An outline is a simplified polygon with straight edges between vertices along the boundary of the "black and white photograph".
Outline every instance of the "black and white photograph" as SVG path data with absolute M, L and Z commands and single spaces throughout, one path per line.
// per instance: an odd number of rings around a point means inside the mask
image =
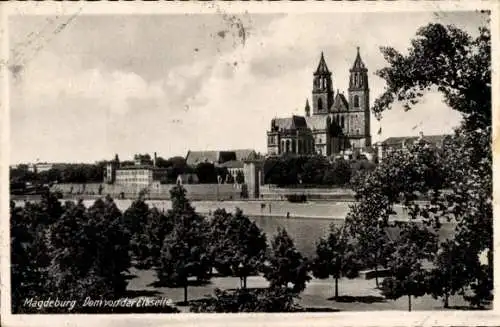
M 9 148 L 2 148 L 3 177 L 9 178 L 8 194 L 2 194 L 5 218 L 2 234 L 2 312 L 12 316 L 95 314 L 122 316 L 126 313 L 178 316 L 189 314 L 272 313 L 291 314 L 327 313 L 333 318 L 344 313 L 369 313 L 373 324 L 383 312 L 478 313 L 494 312 L 493 169 L 494 100 L 494 73 L 492 45 L 498 40 L 498 3 L 485 1 L 481 6 L 412 6 L 394 11 L 387 3 L 364 8 L 354 4 L 321 4 L 325 10 L 289 3 L 282 11 L 276 6 L 212 3 L 176 5 L 175 10 L 99 12 L 91 3 L 44 8 L 44 3 L 4 14 L 6 60 L 2 61 L 8 104 L 2 137 Z

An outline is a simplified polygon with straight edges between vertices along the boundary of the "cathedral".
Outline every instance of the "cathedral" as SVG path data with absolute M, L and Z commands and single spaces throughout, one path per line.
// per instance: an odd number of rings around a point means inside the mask
M 328 68 L 322 52 L 321 57 L 317 68 L 313 75 L 313 84 L 311 102 L 307 99 L 305 106 L 305 116 L 295 116 L 284 118 L 276 118 L 271 121 L 270 129 L 267 133 L 267 147 L 269 155 L 280 155 L 285 153 L 304 154 L 318 154 L 328 156 L 344 153 L 349 150 L 361 150 L 371 146 L 369 97 L 368 72 L 361 58 L 358 47 L 357 54 L 350 72 L 349 85 L 347 99 L 343 92 L 333 92 L 332 74 Z

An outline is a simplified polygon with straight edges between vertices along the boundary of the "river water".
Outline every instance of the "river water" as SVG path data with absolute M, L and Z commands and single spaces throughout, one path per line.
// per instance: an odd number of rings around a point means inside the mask
M 331 224 L 341 225 L 352 203 L 344 202 L 293 203 L 282 201 L 268 201 L 264 202 L 254 201 L 226 201 L 222 202 L 208 201 L 198 201 L 192 203 L 197 212 L 204 214 L 211 212 L 218 208 L 223 208 L 230 212 L 234 212 L 237 207 L 243 210 L 244 214 L 250 217 L 265 232 L 269 241 L 276 233 L 278 228 L 284 228 L 293 239 L 298 250 L 304 255 L 309 257 L 314 255 L 317 241 L 327 235 Z M 444 223 L 438 234 L 440 239 L 443 240 L 452 235 L 455 225 L 451 223 Z M 161 210 L 168 210 L 171 206 L 170 201 L 153 201 L 147 201 L 148 205 L 156 207 Z M 132 200 L 114 200 L 118 208 L 123 212 L 131 205 Z M 395 207 L 396 215 L 393 219 L 402 220 L 408 220 L 408 216 L 404 212 L 401 207 Z M 84 200 L 85 206 L 90 206 L 95 200 Z M 389 235 L 394 236 L 398 232 L 389 229 Z M 18 205 L 23 205 L 21 201 L 16 201 Z

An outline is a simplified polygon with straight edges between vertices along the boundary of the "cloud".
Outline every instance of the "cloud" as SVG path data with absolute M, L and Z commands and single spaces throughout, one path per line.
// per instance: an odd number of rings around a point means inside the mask
M 243 20 L 247 34 L 243 43 L 239 33 L 225 33 L 222 39 L 216 32 L 229 29 L 219 16 L 204 17 L 198 24 L 196 19 L 177 17 L 173 20 L 155 15 L 154 25 L 132 17 L 129 24 L 99 24 L 108 28 L 106 42 L 100 41 L 98 46 L 93 43 L 97 29 L 87 29 L 84 20 L 65 30 L 63 37 L 42 50 L 33 61 L 24 66 L 18 79 L 12 86 L 12 143 L 15 148 L 14 161 L 24 161 L 39 157 L 49 160 L 89 160 L 109 157 L 116 153 L 125 158 L 137 152 L 156 151 L 165 156 L 184 155 L 188 149 L 254 148 L 265 152 L 267 130 L 272 117 L 302 114 L 306 98 L 311 96 L 312 74 L 318 63 L 320 52 L 324 51 L 328 66 L 333 73 L 334 88 L 346 92 L 349 70 L 356 53 L 356 46 L 360 46 L 362 58 L 369 69 L 372 102 L 382 92 L 385 83 L 373 73 L 386 65 L 378 47 L 389 44 L 400 51 L 407 48 L 418 27 L 438 18 L 430 13 L 401 13 L 398 19 L 398 29 L 394 31 L 393 14 L 383 13 L 332 13 L 285 15 Z M 423 120 L 422 129 L 427 134 L 445 132 L 460 120 L 459 115 L 445 106 L 439 94 L 429 94 L 411 112 L 405 112 L 397 105 L 382 116 L 383 138 L 418 133 L 411 128 Z M 445 16 L 446 23 L 453 22 L 472 30 L 478 26 L 467 22 L 470 15 Z M 377 139 L 378 122 L 372 118 L 372 136 Z M 33 156 L 34 149 L 44 149 L 45 156 Z M 130 39 L 124 43 L 123 36 L 130 34 Z

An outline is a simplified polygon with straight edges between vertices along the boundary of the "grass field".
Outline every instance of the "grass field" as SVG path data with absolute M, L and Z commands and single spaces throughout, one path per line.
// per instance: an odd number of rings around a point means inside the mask
M 306 289 L 300 296 L 299 304 L 315 311 L 365 311 L 388 310 L 408 310 L 408 298 L 404 297 L 394 301 L 385 299 L 375 287 L 375 279 L 367 280 L 359 278 L 351 280 L 344 278 L 339 281 L 340 298 L 336 301 L 332 298 L 334 294 L 334 279 L 313 279 L 309 282 Z M 154 287 L 150 285 L 155 281 L 155 272 L 151 270 L 142 270 L 132 269 L 131 274 L 135 276 L 129 283 L 128 289 L 131 297 L 136 296 L 153 296 L 171 299 L 175 303 L 183 301 L 184 292 L 183 288 Z M 195 300 L 210 296 L 216 288 L 225 289 L 239 288 L 239 277 L 214 277 L 208 284 L 188 287 L 188 300 Z M 444 310 L 441 300 L 436 300 L 429 296 L 424 296 L 417 298 L 412 298 L 412 310 Z M 253 276 L 248 278 L 247 287 L 252 288 L 262 288 L 268 286 L 268 282 L 261 276 Z M 466 308 L 467 304 L 460 296 L 455 296 L 450 299 L 450 310 Z M 190 308 L 181 306 L 179 309 L 185 312 Z

